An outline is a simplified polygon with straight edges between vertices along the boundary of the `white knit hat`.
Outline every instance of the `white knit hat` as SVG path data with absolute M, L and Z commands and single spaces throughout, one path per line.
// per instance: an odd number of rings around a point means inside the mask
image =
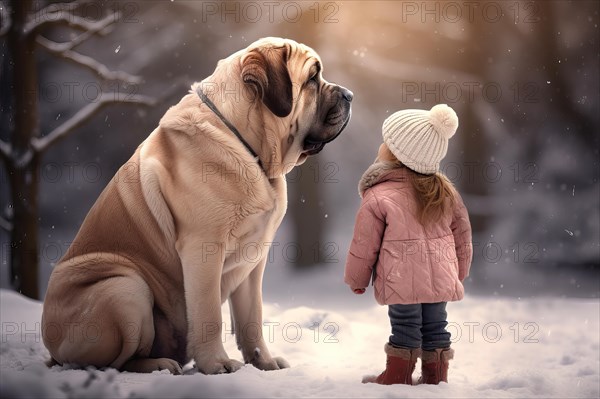
M 458 119 L 454 110 L 445 104 L 437 104 L 430 111 L 424 110 L 411 109 L 395 112 L 384 121 L 382 130 L 383 140 L 395 157 L 410 169 L 423 174 L 432 174 L 438 171 L 440 162 L 447 152 L 448 141 L 456 132 L 458 125 Z

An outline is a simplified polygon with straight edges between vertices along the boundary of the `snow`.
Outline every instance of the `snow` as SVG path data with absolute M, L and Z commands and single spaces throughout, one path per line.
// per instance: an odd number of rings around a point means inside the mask
M 599 302 L 556 298 L 543 298 L 523 300 L 469 296 L 460 302 L 448 304 L 448 308 L 456 353 L 449 374 L 450 383 L 437 386 L 392 386 L 364 385 L 360 382 L 363 375 L 380 373 L 385 363 L 383 345 L 388 335 L 386 308 L 375 305 L 364 308 L 350 308 L 322 309 L 310 307 L 283 308 L 272 304 L 265 305 L 265 332 L 273 356 L 284 356 L 293 366 L 287 370 L 264 372 L 247 365 L 235 374 L 208 376 L 197 373 L 187 364 L 184 376 L 174 376 L 165 371 L 151 374 L 120 373 L 115 370 L 75 370 L 57 366 L 49 369 L 42 363 L 49 357 L 39 337 L 41 304 L 10 291 L 0 290 L 0 318 L 2 325 L 0 353 L 0 397 L 13 398 L 50 397 L 54 398 L 189 397 L 456 397 L 466 398 L 581 397 L 598 398 L 600 390 Z M 223 337 L 226 349 L 231 357 L 240 358 L 231 335 L 226 333 Z M 368 292 L 361 299 L 374 302 Z M 223 320 L 229 320 L 225 306 Z

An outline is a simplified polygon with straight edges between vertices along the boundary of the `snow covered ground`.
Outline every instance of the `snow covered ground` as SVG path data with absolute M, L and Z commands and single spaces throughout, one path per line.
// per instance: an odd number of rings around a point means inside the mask
M 448 306 L 452 323 L 449 328 L 454 335 L 456 355 L 450 370 L 450 383 L 437 386 L 381 386 L 360 384 L 361 376 L 380 372 L 385 362 L 383 347 L 388 335 L 386 308 L 377 306 L 334 310 L 303 307 L 283 308 L 276 305 L 265 305 L 266 321 L 271 323 L 263 330 L 271 342 L 272 354 L 286 357 L 293 368 L 279 371 L 263 372 L 248 365 L 232 375 L 205 376 L 194 372 L 188 364 L 186 376 L 173 376 L 161 371 L 151 374 L 121 373 L 114 370 L 67 370 L 57 366 L 47 369 L 42 362 L 49 357 L 39 337 L 41 304 L 6 290 L 0 290 L 0 319 L 2 326 L 0 354 L 0 398 L 50 397 L 54 398 L 271 397 L 456 397 L 466 398 L 580 397 L 597 398 L 600 394 L 600 333 L 599 329 L 600 305 L 598 301 L 567 300 L 554 298 L 526 300 L 471 297 Z M 225 345 L 231 357 L 240 359 L 232 335 L 224 335 Z

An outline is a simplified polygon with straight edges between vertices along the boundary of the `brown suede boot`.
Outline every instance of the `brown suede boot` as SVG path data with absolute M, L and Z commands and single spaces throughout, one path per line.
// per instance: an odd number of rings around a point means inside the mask
M 417 359 L 420 355 L 421 351 L 420 349 L 408 349 L 396 348 L 388 343 L 383 347 L 387 356 L 386 369 L 378 376 L 372 376 L 364 377 L 362 381 L 364 383 L 374 383 L 386 385 L 397 384 L 403 384 L 412 385 L 412 374 L 415 368 Z
M 448 374 L 449 360 L 453 358 L 454 354 L 454 350 L 450 348 L 441 348 L 433 351 L 422 351 L 422 375 L 419 379 L 419 384 L 438 384 L 442 381 L 448 383 Z

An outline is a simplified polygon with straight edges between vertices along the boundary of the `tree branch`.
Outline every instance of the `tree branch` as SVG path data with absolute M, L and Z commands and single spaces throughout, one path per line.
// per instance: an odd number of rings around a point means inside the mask
M 0 1 L 0 37 L 6 34 L 10 28 L 12 23 L 9 10 L 7 8 L 3 1 Z
M 155 104 L 155 100 L 149 97 L 141 95 L 127 95 L 123 98 L 119 98 L 119 95 L 114 93 L 106 93 L 101 95 L 93 102 L 81 109 L 72 117 L 43 137 L 35 137 L 31 139 L 32 148 L 39 153 L 43 152 L 58 141 L 66 137 L 78 127 L 80 126 L 97 113 L 100 109 L 109 104 L 114 103 L 127 103 L 151 106 Z
M 61 12 L 72 12 L 76 10 L 81 4 L 80 2 L 76 1 L 75 2 L 57 3 L 53 3 L 38 11 L 36 14 L 37 18 L 42 15 L 47 15 L 52 13 Z
M 13 227 L 12 223 L 0 216 L 0 228 L 1 228 L 8 232 L 12 231 Z
M 121 13 L 117 12 L 113 14 L 114 18 L 105 18 L 99 21 L 98 22 L 93 29 L 87 30 L 80 34 L 72 40 L 67 42 L 62 43 L 52 42 L 49 40 L 42 37 L 45 40 L 53 44 L 51 45 L 56 51 L 63 52 L 71 50 L 91 37 L 96 34 L 103 36 L 110 31 L 110 29 L 116 20 L 119 20 L 121 17 Z
M 72 13 L 78 6 L 69 7 L 72 3 L 63 3 L 51 5 L 39 11 L 30 17 L 24 28 L 24 35 L 30 35 L 35 34 L 45 27 L 52 25 L 57 25 L 75 28 L 85 31 L 93 31 L 97 32 L 118 21 L 121 17 L 121 13 L 114 12 L 99 20 L 91 20 L 78 16 Z
M 37 43 L 53 54 L 90 70 L 104 81 L 121 81 L 128 84 L 136 84 L 141 82 L 141 78 L 122 71 L 110 71 L 105 65 L 90 57 L 69 49 L 75 46 L 71 42 L 63 43 L 57 43 L 42 36 L 37 37 Z
M 10 144 L 2 140 L 0 140 L 0 158 L 6 163 L 8 162 L 10 158 L 11 148 Z

